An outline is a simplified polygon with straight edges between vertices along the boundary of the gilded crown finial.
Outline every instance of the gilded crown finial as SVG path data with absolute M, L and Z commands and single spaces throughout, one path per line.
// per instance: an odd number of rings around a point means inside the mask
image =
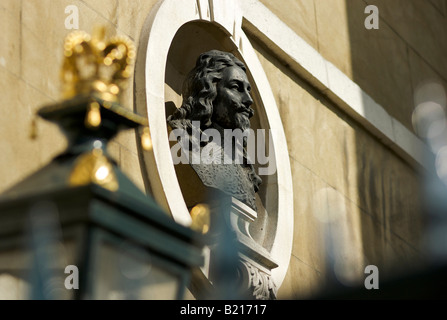
M 133 68 L 133 62 L 136 56 L 136 51 L 132 42 L 124 36 L 115 36 L 106 41 L 104 27 L 96 27 L 91 35 L 83 31 L 74 31 L 66 37 L 64 45 L 64 59 L 61 74 L 63 85 L 63 101 L 43 107 L 37 113 L 41 118 L 58 123 L 69 139 L 69 152 L 78 152 L 83 149 L 82 143 L 92 138 L 110 139 L 123 128 L 132 128 L 143 127 L 141 138 L 143 150 L 151 150 L 152 142 L 148 125 L 148 120 L 136 114 L 121 105 L 119 97 L 125 87 L 127 80 L 132 76 Z M 36 122 L 32 121 L 30 137 L 36 139 Z
M 62 71 L 63 93 L 64 98 L 68 99 L 81 94 L 95 94 L 105 101 L 117 102 L 125 84 L 125 80 L 132 75 L 132 66 L 136 53 L 133 43 L 125 37 L 120 36 L 111 37 L 109 41 L 105 41 L 105 31 L 104 27 L 96 27 L 92 35 L 82 31 L 75 31 L 71 33 L 66 37 L 64 45 L 64 61 Z

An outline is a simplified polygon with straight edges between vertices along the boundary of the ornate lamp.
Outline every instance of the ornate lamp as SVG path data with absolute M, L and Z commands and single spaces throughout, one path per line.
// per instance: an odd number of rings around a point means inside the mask
M 131 64 L 135 54 L 134 46 L 124 38 L 116 37 L 105 43 L 103 30 L 99 30 L 92 36 L 78 31 L 69 35 L 64 43 L 65 58 L 62 74 L 65 101 L 41 108 L 37 113 L 40 117 L 58 124 L 68 140 L 68 148 L 44 167 L 3 194 L 0 201 L 0 292 L 0 297 L 12 298 L 59 299 L 181 299 L 190 277 L 191 269 L 202 265 L 203 261 L 198 233 L 190 229 L 177 224 L 162 211 L 153 200 L 138 189 L 122 172 L 107 152 L 107 144 L 120 130 L 142 128 L 144 146 L 149 147 L 150 141 L 147 120 L 122 107 L 118 102 L 123 83 L 131 74 Z

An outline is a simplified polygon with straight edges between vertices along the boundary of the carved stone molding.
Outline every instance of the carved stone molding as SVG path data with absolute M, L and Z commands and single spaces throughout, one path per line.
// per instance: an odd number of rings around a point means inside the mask
M 252 299 L 263 300 L 271 300 L 276 299 L 277 286 L 272 275 L 272 270 L 276 269 L 278 265 L 273 259 L 268 251 L 253 239 L 249 232 L 249 223 L 253 222 L 256 218 L 256 212 L 246 205 L 233 197 L 229 197 L 221 199 L 219 206 L 222 209 L 217 212 L 226 216 L 224 227 L 228 231 L 234 235 L 235 239 L 229 238 L 220 238 L 220 241 L 235 241 L 235 250 L 237 247 L 237 267 L 239 275 L 239 286 L 242 296 Z M 211 273 L 215 267 L 219 268 L 223 261 L 215 261 L 211 257 L 210 266 Z
M 255 266 L 247 261 L 241 261 L 241 267 L 245 268 L 242 272 L 245 276 L 246 280 L 244 282 L 248 284 L 248 290 L 250 294 L 254 299 L 259 300 L 272 300 L 276 299 L 277 288 L 269 272 L 266 272 Z

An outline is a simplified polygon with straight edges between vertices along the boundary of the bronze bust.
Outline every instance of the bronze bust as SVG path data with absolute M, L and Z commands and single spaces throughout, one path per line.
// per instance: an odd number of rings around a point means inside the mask
M 175 111 L 167 120 L 169 125 L 173 128 L 184 132 L 183 136 L 179 134 L 179 143 L 183 138 L 182 151 L 189 154 L 188 161 L 205 186 L 215 188 L 243 202 L 256 211 L 255 195 L 261 183 L 261 179 L 255 172 L 252 162 L 247 160 L 247 135 L 240 140 L 230 136 L 231 146 L 227 147 L 224 141 L 229 142 L 227 133 L 233 131 L 246 132 L 250 127 L 250 118 L 254 115 L 254 111 L 251 107 L 253 101 L 250 93 L 251 87 L 247 77 L 245 65 L 231 53 L 216 50 L 212 50 L 201 54 L 197 60 L 195 68 L 188 74 L 183 85 L 183 99 L 182 106 Z M 194 152 L 208 155 L 207 159 L 194 157 Z M 242 161 L 233 161 L 239 156 Z

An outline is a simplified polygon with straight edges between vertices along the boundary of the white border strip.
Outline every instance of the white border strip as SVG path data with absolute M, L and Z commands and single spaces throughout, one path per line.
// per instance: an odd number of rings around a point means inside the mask
M 310 45 L 299 36 L 258 0 L 245 0 L 240 2 L 244 18 L 243 27 L 268 44 L 274 53 L 287 60 L 298 73 L 334 102 L 386 145 L 412 164 L 416 163 L 428 169 L 429 165 L 425 161 L 427 153 L 431 152 L 426 144 L 397 120 L 391 116 L 387 112 L 381 105 L 377 103 L 353 81 L 333 64 L 326 60 Z

